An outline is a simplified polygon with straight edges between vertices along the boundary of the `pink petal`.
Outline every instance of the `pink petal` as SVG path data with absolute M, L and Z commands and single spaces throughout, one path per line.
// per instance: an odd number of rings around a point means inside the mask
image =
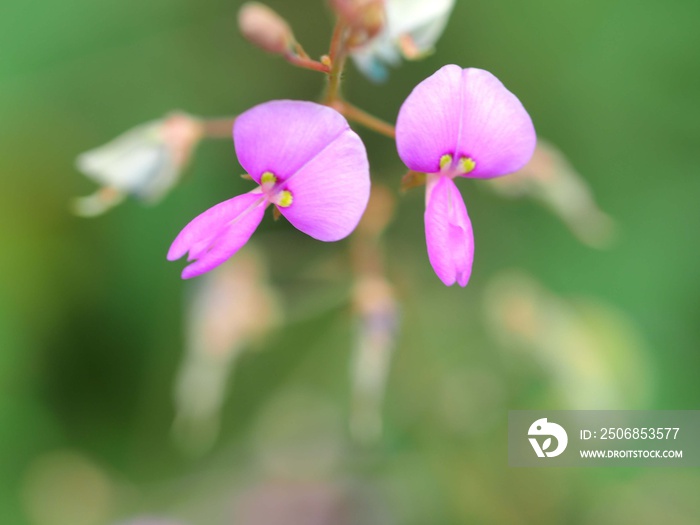
M 314 238 L 324 241 L 334 241 L 344 238 L 354 230 L 367 206 L 370 190 L 369 167 L 365 148 L 360 138 L 351 129 L 347 129 L 337 137 L 287 181 L 283 187 L 292 192 L 293 202 L 288 208 L 280 207 L 281 213 L 298 229 Z
M 476 163 L 476 168 L 467 177 L 488 178 L 513 173 L 526 165 L 532 156 L 536 145 L 536 134 L 531 118 L 517 97 L 505 88 L 495 76 L 484 70 L 471 68 L 464 70 L 462 83 L 463 91 L 461 130 L 456 150 L 456 157 L 472 157 Z
M 171 246 L 167 256 L 168 260 L 174 261 L 189 252 L 188 261 L 196 260 L 182 271 L 182 278 L 187 279 L 204 273 L 223 263 L 240 249 L 249 239 L 261 221 L 267 204 L 265 198 L 258 192 L 241 195 L 215 205 L 192 220 L 179 234 Z
M 346 130 L 349 129 L 347 122 L 340 114 L 331 108 L 310 102 L 286 100 L 279 100 L 265 103 L 254 107 L 236 118 L 233 132 L 236 151 L 240 164 L 259 184 L 261 175 L 267 171 L 272 172 L 281 181 L 292 175 Z
M 464 202 L 455 184 L 450 178 L 443 176 L 435 176 L 430 178 L 428 185 L 428 200 L 425 215 L 425 226 L 427 249 L 430 262 L 435 272 L 445 285 L 450 286 L 456 282 L 463 287 L 468 283 L 471 274 L 474 252 L 474 243 L 472 227 Z
M 418 85 L 405 102 L 400 111 L 397 123 L 397 144 L 400 157 L 409 168 L 420 172 L 433 173 L 439 171 L 439 161 L 442 155 L 449 154 L 456 158 L 469 157 L 475 161 L 477 167 L 466 176 L 481 178 L 500 176 L 519 170 L 527 163 L 533 154 L 536 142 L 536 134 L 530 117 L 518 99 L 492 74 L 484 70 L 472 68 L 462 70 L 458 66 L 448 65 Z
M 409 169 L 424 173 L 435 173 L 440 171 L 440 160 L 442 156 L 454 151 L 459 131 L 460 116 L 458 107 L 461 94 L 462 69 L 454 65 L 449 65 L 443 67 L 430 77 L 417 85 L 402 106 L 399 113 L 396 126 L 396 139 L 399 156 Z

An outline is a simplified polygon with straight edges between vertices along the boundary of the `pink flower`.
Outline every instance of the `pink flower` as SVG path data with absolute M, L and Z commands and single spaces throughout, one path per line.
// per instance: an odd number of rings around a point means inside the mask
M 473 68 L 463 69 L 455 65 L 447 65 L 417 86 L 401 107 L 396 128 L 398 154 L 408 168 L 427 175 L 425 226 L 427 248 L 430 262 L 439 278 L 449 287 L 456 282 L 462 287 L 466 286 L 471 274 L 474 246 L 472 227 L 461 195 L 454 182 L 455 177 L 491 178 L 514 172 L 522 168 L 530 159 L 536 146 L 536 134 L 530 117 L 518 99 L 490 72 Z
M 370 187 L 369 168 L 364 145 L 342 116 L 334 110 L 311 102 L 293 101 L 273 101 L 254 107 L 236 118 L 233 132 L 235 148 L 240 163 L 259 186 L 250 192 L 217 204 L 194 219 L 182 230 L 170 247 L 167 258 L 174 261 L 189 252 L 188 261 L 195 261 L 183 270 L 182 277 L 186 279 L 205 273 L 227 260 L 245 244 L 262 220 L 265 209 L 272 204 L 299 230 L 321 241 L 337 241 L 349 235 L 357 225 L 367 205 Z

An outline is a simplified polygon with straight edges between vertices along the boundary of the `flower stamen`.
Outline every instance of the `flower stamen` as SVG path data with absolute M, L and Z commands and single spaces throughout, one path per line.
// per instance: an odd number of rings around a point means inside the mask
M 449 154 L 446 154 L 441 157 L 440 162 L 440 166 L 441 170 L 444 170 L 451 165 L 453 161 L 453 157 Z
M 460 175 L 465 175 L 473 171 L 476 167 L 476 162 L 470 157 L 461 157 L 457 163 L 454 162 L 454 157 L 450 154 L 444 154 L 440 159 L 440 171 L 449 176 L 452 177 Z
M 277 182 L 277 177 L 271 172 L 267 171 L 262 174 L 260 181 L 261 181 L 261 185 L 266 188 L 270 188 L 272 186 Z
M 283 190 L 277 194 L 276 198 L 276 202 L 277 206 L 284 208 L 290 207 L 293 202 L 293 197 L 292 193 L 288 190 Z
M 473 171 L 476 167 L 476 163 L 472 158 L 468 157 L 462 157 L 459 162 L 459 174 L 467 174 Z

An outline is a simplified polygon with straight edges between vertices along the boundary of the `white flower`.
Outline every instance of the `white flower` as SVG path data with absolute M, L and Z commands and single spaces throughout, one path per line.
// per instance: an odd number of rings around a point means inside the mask
M 408 59 L 416 59 L 430 52 L 444 30 L 456 0 L 385 0 L 386 25 L 380 34 L 365 45 L 353 50 L 352 55 L 357 66 L 366 76 L 375 81 L 385 81 L 388 75 L 387 65 L 395 66 L 399 64 L 402 56 Z
M 126 195 L 131 195 L 148 202 L 155 202 L 162 198 L 178 181 L 181 173 L 202 133 L 199 121 L 185 114 L 179 113 L 165 118 L 140 125 L 128 131 L 105 145 L 81 154 L 76 161 L 78 170 L 99 184 L 101 188 L 92 195 L 77 199 L 74 203 L 74 213 L 83 216 L 95 216 L 103 213 L 123 200 Z
M 578 173 L 563 153 L 551 143 L 539 139 L 533 156 L 529 163 L 521 170 L 506 177 L 491 179 L 487 181 L 496 192 L 507 197 L 530 197 L 541 202 L 563 221 L 580 241 L 595 248 L 606 248 L 614 241 L 616 227 L 614 221 L 597 206 L 592 190 L 582 175 Z
M 351 365 L 352 394 L 351 431 L 358 440 L 365 442 L 373 441 L 380 437 L 382 430 L 382 403 L 391 365 L 391 359 L 396 343 L 399 326 L 399 307 L 392 285 L 381 275 L 363 274 L 356 281 L 353 297 L 356 314 L 356 330 Z
M 282 315 L 279 298 L 269 282 L 268 271 L 263 256 L 251 246 L 246 246 L 235 258 L 202 277 L 187 298 L 185 325 L 185 350 L 174 385 L 175 419 L 172 430 L 179 444 L 191 453 L 203 453 L 213 445 L 218 435 L 225 395 L 241 355 L 281 323 Z

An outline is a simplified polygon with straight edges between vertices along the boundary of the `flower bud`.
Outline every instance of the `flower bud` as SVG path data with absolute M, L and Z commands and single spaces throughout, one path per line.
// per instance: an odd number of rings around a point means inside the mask
M 385 26 L 386 20 L 384 0 L 330 0 L 331 6 L 342 20 L 353 30 L 355 40 L 369 40 L 378 34 Z
M 294 44 L 295 40 L 292 30 L 286 21 L 270 8 L 263 4 L 256 2 L 247 2 L 240 9 L 238 19 L 240 31 L 247 40 L 258 47 L 268 52 L 276 54 L 286 54 Z

